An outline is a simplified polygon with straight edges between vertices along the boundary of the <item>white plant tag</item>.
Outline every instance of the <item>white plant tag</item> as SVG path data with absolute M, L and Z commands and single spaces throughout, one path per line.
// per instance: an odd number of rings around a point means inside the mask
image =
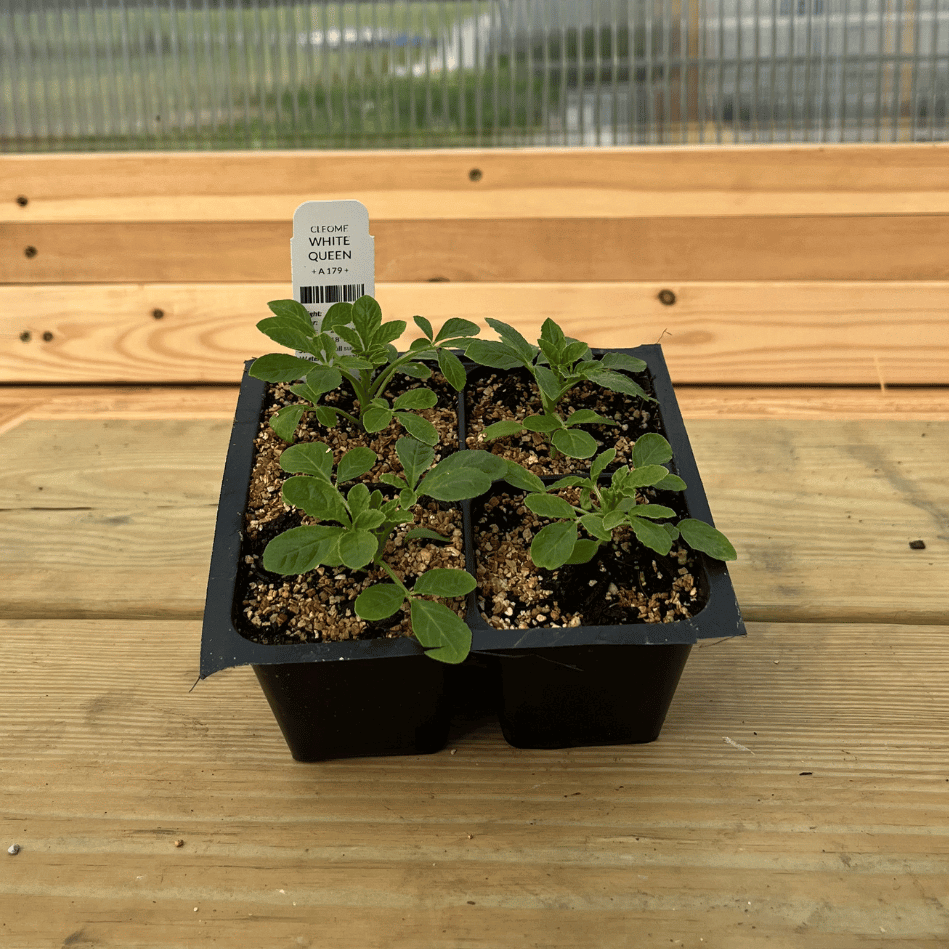
M 370 235 L 368 210 L 361 202 L 353 200 L 313 201 L 301 204 L 294 213 L 291 246 L 291 264 L 294 298 L 307 308 L 315 329 L 319 330 L 325 313 L 334 302 L 353 302 L 363 295 L 375 295 L 374 278 L 374 238 Z M 337 337 L 337 348 L 340 353 L 350 353 L 351 347 Z

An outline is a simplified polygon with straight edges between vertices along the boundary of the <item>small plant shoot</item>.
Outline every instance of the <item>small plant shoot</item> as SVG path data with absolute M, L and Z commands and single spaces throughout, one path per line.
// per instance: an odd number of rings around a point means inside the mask
M 304 574 L 320 565 L 357 569 L 382 568 L 390 580 L 370 586 L 355 599 L 354 610 L 359 617 L 370 622 L 389 618 L 408 600 L 413 633 L 431 658 L 450 663 L 462 662 L 470 650 L 471 632 L 462 619 L 445 605 L 425 597 L 453 598 L 466 595 L 476 587 L 475 579 L 464 570 L 433 568 L 420 575 L 410 590 L 384 559 L 386 543 L 397 527 L 415 520 L 411 509 L 422 496 L 448 502 L 472 498 L 487 491 L 494 481 L 507 475 L 510 466 L 486 451 L 459 451 L 433 465 L 435 449 L 412 437 L 400 437 L 395 448 L 403 467 L 403 476 L 385 472 L 380 480 L 395 490 L 391 498 L 359 481 L 346 490 L 341 486 L 368 473 L 376 462 L 376 453 L 360 446 L 344 453 L 334 471 L 331 448 L 322 443 L 302 443 L 290 446 L 281 454 L 280 465 L 291 475 L 282 486 L 283 501 L 321 522 L 292 528 L 273 538 L 263 553 L 264 569 L 282 575 Z M 408 532 L 407 539 L 445 541 L 440 535 L 424 528 Z
M 591 458 L 596 452 L 597 444 L 593 436 L 577 427 L 590 424 L 613 425 L 617 423 L 589 409 L 576 410 L 564 418 L 559 407 L 564 396 L 583 381 L 590 381 L 604 388 L 636 398 L 653 401 L 636 382 L 622 373 L 643 371 L 647 366 L 643 361 L 622 353 L 607 353 L 599 360 L 594 359 L 588 344 L 565 336 L 560 327 L 551 319 L 545 320 L 537 345 L 529 343 L 516 329 L 505 323 L 491 318 L 486 321 L 498 334 L 499 340 L 471 340 L 465 351 L 468 358 L 481 365 L 499 369 L 525 368 L 533 376 L 541 398 L 542 412 L 517 420 L 503 420 L 485 428 L 484 435 L 489 439 L 518 435 L 525 431 L 541 433 L 551 445 L 555 456 L 559 452 L 576 459 Z
M 257 324 L 259 329 L 275 342 L 307 355 L 303 357 L 282 353 L 267 354 L 254 361 L 249 375 L 271 383 L 293 382 L 291 392 L 306 403 L 284 407 L 271 419 L 271 427 L 280 438 L 290 443 L 305 413 L 313 412 L 321 424 L 332 429 L 341 416 L 370 434 L 383 430 L 395 419 L 408 433 L 427 445 L 435 445 L 438 439 L 435 427 L 417 412 L 437 404 L 436 392 L 423 386 L 409 390 L 390 402 L 385 393 L 397 372 L 422 381 L 431 378 L 432 371 L 426 361 L 435 360 L 450 385 L 458 392 L 465 383 L 465 369 L 450 347 L 462 348 L 480 331 L 476 323 L 456 318 L 447 320 L 437 335 L 427 318 L 413 317 L 424 337 L 414 340 L 406 353 L 399 354 L 393 344 L 407 329 L 404 320 L 383 322 L 381 306 L 368 294 L 352 303 L 338 302 L 328 309 L 317 332 L 304 305 L 292 300 L 273 301 L 268 305 L 273 315 Z M 323 402 L 323 396 L 347 384 L 358 403 L 358 416 Z M 353 349 L 348 355 L 337 352 L 337 336 Z
M 677 492 L 685 489 L 685 482 L 665 467 L 672 457 L 671 445 L 660 434 L 650 433 L 640 437 L 634 445 L 631 465 L 614 471 L 609 486 L 598 484 L 599 477 L 616 456 L 614 448 L 601 452 L 593 461 L 588 477 L 568 476 L 547 487 L 534 474 L 522 480 L 522 487 L 533 478 L 533 485 L 523 502 L 535 515 L 554 521 L 538 532 L 531 543 L 531 558 L 538 567 L 554 570 L 566 564 L 577 564 L 589 562 L 604 543 L 609 542 L 617 528 L 630 528 L 640 543 L 661 555 L 668 554 L 674 542 L 680 538 L 691 547 L 717 560 L 728 561 L 738 559 L 734 548 L 722 533 L 707 523 L 693 518 L 684 518 L 674 522 L 675 510 L 657 503 L 645 503 L 641 489 L 651 488 Z M 556 492 L 573 487 L 579 492 L 579 504 L 572 504 Z M 580 534 L 581 526 L 586 536 Z

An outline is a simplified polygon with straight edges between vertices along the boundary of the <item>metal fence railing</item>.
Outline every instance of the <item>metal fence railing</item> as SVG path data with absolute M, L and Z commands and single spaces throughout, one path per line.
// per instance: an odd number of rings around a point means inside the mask
M 949 139 L 949 0 L 475 0 L 307 2 L 296 0 L 0 0 L 0 150 L 23 151 L 254 148 L 327 148 L 654 144 L 700 142 L 851 141 L 929 141 Z

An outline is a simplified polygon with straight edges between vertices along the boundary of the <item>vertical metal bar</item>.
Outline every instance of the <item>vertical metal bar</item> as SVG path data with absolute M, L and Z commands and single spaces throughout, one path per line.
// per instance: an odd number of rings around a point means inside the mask
M 788 141 L 792 140 L 793 121 L 796 111 L 796 97 L 795 93 L 796 73 L 795 53 L 796 29 L 796 7 L 799 0 L 789 0 L 790 10 L 788 24 L 788 76 L 787 80 L 788 96 L 788 112 L 786 126 L 786 135 Z
M 18 58 L 17 54 L 16 11 L 0 9 L 0 91 L 8 89 L 10 93 L 3 93 L 2 112 L 0 116 L 0 152 L 7 153 L 17 150 L 21 142 L 18 117 L 19 84 L 17 74 Z
M 919 76 L 921 60 L 920 39 L 920 25 L 921 15 L 920 4 L 918 0 L 910 4 L 913 20 L 912 26 L 913 32 L 911 62 L 911 75 L 909 95 L 909 133 L 910 141 L 920 141 L 919 114 Z
M 837 0 L 819 0 L 821 13 L 823 17 L 823 30 L 821 56 L 820 81 L 821 96 L 820 121 L 820 129 L 819 140 L 824 141 L 831 141 L 832 105 L 832 94 L 833 90 L 832 73 L 834 62 L 830 55 L 831 43 L 831 6 Z
M 903 46 L 903 25 L 904 7 L 903 0 L 897 0 L 897 13 L 894 32 L 892 84 L 891 133 L 891 141 L 898 141 L 900 137 L 900 126 L 899 121 L 903 108 L 903 67 L 904 63 Z
M 929 118 L 930 141 L 934 141 L 936 137 L 937 103 L 937 80 L 939 75 L 937 51 L 940 47 L 942 28 L 942 17 L 940 9 L 940 0 L 933 0 L 932 13 L 932 28 L 929 32 L 931 46 L 930 69 L 930 76 L 929 80 L 931 91 L 930 95 Z M 944 116 L 949 122 L 949 91 L 943 86 L 943 108 Z M 945 46 L 949 48 L 949 23 L 947 23 Z M 949 71 L 949 60 L 944 64 Z
M 751 140 L 756 143 L 761 140 L 760 127 L 760 114 L 761 110 L 759 98 L 760 94 L 761 71 L 760 66 L 762 53 L 761 34 L 762 23 L 761 19 L 761 0 L 754 0 L 754 26 L 752 55 L 753 59 L 752 72 L 752 92 L 750 104 L 751 114 Z
M 698 76 L 698 94 L 699 100 L 697 105 L 698 135 L 699 144 L 705 144 L 705 127 L 707 120 L 708 90 L 707 54 L 708 44 L 708 37 L 711 20 L 711 6 L 712 0 L 692 0 L 698 4 L 699 14 L 697 21 L 700 32 L 697 64 Z
M 735 90 L 732 121 L 732 141 L 736 143 L 741 140 L 741 115 L 744 98 L 744 92 L 742 82 L 742 64 L 744 53 L 744 11 L 740 0 L 734 0 L 735 6 L 735 32 L 734 75 L 733 81 Z
M 424 87 L 424 126 L 422 130 L 422 144 L 431 144 L 432 138 L 433 111 L 432 68 L 432 32 L 428 17 L 429 7 L 424 3 L 421 8 L 421 27 Z
M 883 88 L 885 79 L 884 72 L 885 40 L 887 29 L 885 15 L 888 0 L 878 0 L 879 6 L 879 15 L 878 20 L 879 36 L 877 54 L 877 70 L 876 74 L 877 80 L 875 94 L 874 117 L 874 141 L 882 141 L 883 124 L 882 117 Z
M 105 118 L 108 108 L 99 62 L 98 46 L 99 42 L 97 33 L 94 27 L 94 15 L 90 0 L 86 0 L 84 12 L 81 16 L 78 5 L 74 7 L 74 20 L 77 35 L 86 37 L 86 44 L 88 55 L 88 64 L 85 70 L 86 76 L 86 94 L 90 99 L 91 134 L 98 143 L 106 137 Z
M 659 143 L 665 143 L 671 140 L 672 102 L 672 25 L 670 0 L 662 0 L 661 33 L 662 107 L 662 114 L 659 132 Z
M 724 70 L 725 54 L 725 31 L 726 27 L 725 8 L 726 0 L 718 0 L 718 24 L 717 35 L 718 43 L 716 68 L 717 76 L 717 106 L 715 118 L 715 142 L 720 145 L 723 141 L 725 82 Z
M 819 0 L 804 0 L 805 4 L 804 84 L 802 122 L 802 128 L 805 138 L 812 138 L 812 133 L 812 82 L 814 53 L 813 44 L 813 6 Z
M 165 140 L 165 129 L 168 122 L 168 111 L 170 107 L 168 84 L 164 50 L 164 37 L 161 25 L 157 0 L 152 0 L 150 15 L 154 63 L 155 80 L 152 85 L 155 90 L 154 106 L 155 110 L 155 128 L 159 143 L 163 147 Z M 144 8 L 140 14 L 143 20 L 143 35 L 146 29 Z

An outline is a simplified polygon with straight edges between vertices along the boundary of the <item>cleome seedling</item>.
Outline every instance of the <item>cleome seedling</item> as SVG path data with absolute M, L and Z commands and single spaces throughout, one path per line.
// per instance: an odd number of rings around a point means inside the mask
M 435 426 L 416 412 L 436 405 L 436 392 L 423 386 L 411 389 L 390 402 L 385 393 L 397 372 L 423 381 L 431 378 L 432 370 L 425 360 L 436 360 L 446 380 L 458 392 L 466 382 L 464 366 L 449 347 L 464 347 L 479 331 L 477 324 L 458 318 L 448 319 L 436 335 L 430 321 L 418 315 L 413 319 L 424 335 L 412 343 L 407 352 L 400 355 L 392 343 L 404 333 L 407 324 L 400 320 L 383 322 L 381 306 L 368 294 L 352 303 L 340 302 L 330 307 L 317 331 L 303 305 L 293 300 L 272 301 L 268 306 L 274 315 L 256 324 L 273 341 L 307 355 L 303 357 L 280 352 L 260 356 L 251 366 L 249 375 L 271 383 L 294 382 L 290 390 L 305 402 L 284 407 L 271 418 L 271 427 L 280 438 L 290 443 L 303 416 L 311 410 L 323 426 L 334 427 L 341 416 L 370 434 L 386 428 L 394 418 L 413 437 L 431 446 L 439 441 Z M 358 403 L 358 415 L 324 403 L 323 396 L 347 384 Z M 337 336 L 351 348 L 351 354 L 337 351 Z
M 603 544 L 609 542 L 617 528 L 629 527 L 641 544 L 662 555 L 668 554 L 674 542 L 680 538 L 691 547 L 719 560 L 728 561 L 738 559 L 734 547 L 720 531 L 699 519 L 685 518 L 675 521 L 676 511 L 657 503 L 646 503 L 641 490 L 651 488 L 666 491 L 683 491 L 686 483 L 665 466 L 672 458 L 672 448 L 663 436 L 652 432 L 639 437 L 634 446 L 631 465 L 615 470 L 608 486 L 599 484 L 597 480 L 616 455 L 614 448 L 603 452 L 592 461 L 589 477 L 566 476 L 548 487 L 533 474 L 521 479 L 520 486 L 534 485 L 524 499 L 525 505 L 536 515 L 553 521 L 538 532 L 531 543 L 531 557 L 536 566 L 554 570 L 566 564 L 585 563 L 592 559 Z M 575 505 L 556 492 L 572 487 L 579 493 L 579 503 Z M 587 536 L 579 535 L 581 526 Z
M 380 480 L 395 491 L 391 498 L 359 481 L 345 491 L 341 486 L 370 472 L 378 457 L 367 447 L 356 447 L 344 453 L 334 471 L 332 450 L 325 444 L 313 442 L 292 445 L 281 454 L 280 466 L 292 476 L 283 483 L 282 500 L 321 522 L 292 528 L 273 538 L 263 552 L 263 568 L 280 575 L 303 574 L 320 565 L 359 569 L 381 568 L 390 579 L 367 588 L 354 601 L 355 614 L 369 622 L 383 620 L 395 614 L 408 600 L 413 633 L 430 657 L 448 663 L 461 663 L 470 651 L 471 630 L 449 607 L 426 597 L 452 598 L 466 595 L 476 587 L 475 579 L 463 569 L 431 568 L 419 576 L 410 590 L 385 559 L 386 544 L 397 527 L 415 520 L 411 509 L 422 496 L 445 502 L 461 501 L 481 494 L 509 471 L 509 465 L 486 451 L 459 451 L 433 465 L 434 449 L 412 437 L 401 437 L 395 445 L 405 476 L 385 473 Z M 406 538 L 441 542 L 448 539 L 426 528 L 409 531 Z
M 596 452 L 597 444 L 593 436 L 577 427 L 592 424 L 613 425 L 617 423 L 589 409 L 579 409 L 564 418 L 559 406 L 565 395 L 583 381 L 589 381 L 609 390 L 654 402 L 636 382 L 622 373 L 643 371 L 647 366 L 643 361 L 622 353 L 607 353 L 599 360 L 594 359 L 589 346 L 585 343 L 565 336 L 561 328 L 551 319 L 545 320 L 537 345 L 529 343 L 516 329 L 505 323 L 491 318 L 486 321 L 498 334 L 499 340 L 476 339 L 469 342 L 465 351 L 467 357 L 478 364 L 499 369 L 525 368 L 534 377 L 540 396 L 543 412 L 515 420 L 503 420 L 486 427 L 483 434 L 488 440 L 519 434 L 525 431 L 542 433 L 552 446 L 554 456 L 558 451 L 570 457 L 581 459 L 592 457 Z

